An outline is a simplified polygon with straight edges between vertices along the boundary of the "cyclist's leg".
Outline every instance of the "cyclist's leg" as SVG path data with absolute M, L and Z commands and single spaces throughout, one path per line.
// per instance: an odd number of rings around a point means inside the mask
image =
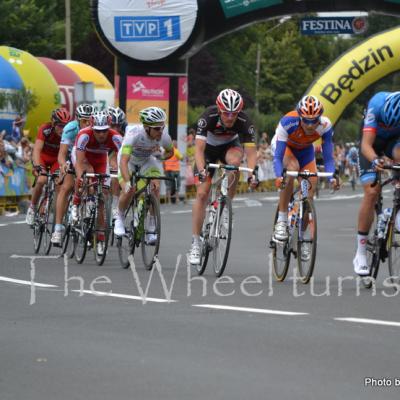
M 287 213 L 288 205 L 293 191 L 294 177 L 286 177 L 286 184 L 285 188 L 281 190 L 280 194 L 279 203 L 279 213 L 286 213 L 286 221 L 287 219 Z M 283 162 L 284 168 L 288 170 L 296 171 L 300 171 L 300 165 L 298 159 L 288 146 L 285 151 Z
M 116 210 L 118 209 L 118 205 L 120 193 L 120 188 L 119 181 L 117 178 L 113 178 L 112 180 L 111 178 L 111 184 L 112 204 L 113 216 L 116 215 Z M 111 170 L 117 171 L 118 169 L 118 164 L 117 155 L 118 154 L 114 153 L 109 157 L 109 165 Z
M 309 147 L 304 149 L 300 151 L 293 152 L 297 158 L 300 167 L 300 171 L 304 171 L 306 170 L 313 173 L 317 173 L 316 159 L 315 161 L 314 146 Z M 309 180 L 312 186 L 309 188 L 308 197 L 311 201 L 313 199 L 315 188 L 317 184 L 318 178 L 316 177 L 311 177 Z

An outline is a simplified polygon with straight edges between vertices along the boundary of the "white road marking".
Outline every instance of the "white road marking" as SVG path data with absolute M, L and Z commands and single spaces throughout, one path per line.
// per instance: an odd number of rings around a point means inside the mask
M 24 220 L 20 220 L 18 221 L 14 221 L 5 223 L 1 223 L 0 226 L 1 227 L 3 227 L 16 224 L 24 224 L 27 222 Z
M 3 276 L 0 276 L 0 281 L 2 281 L 19 284 L 23 285 L 27 285 L 31 286 L 32 285 L 38 287 L 59 287 L 56 285 L 46 284 L 42 283 L 34 282 L 23 280 L 15 279 Z
M 292 312 L 286 311 L 275 310 L 267 309 L 252 308 L 244 307 L 239 307 L 219 305 L 201 304 L 196 304 L 198 305 L 193 305 L 191 306 L 205 308 L 225 310 L 239 311 L 253 313 L 257 313 L 277 315 L 293 316 L 304 315 L 309 315 L 309 313 Z
M 74 292 L 90 294 L 98 296 L 104 296 L 127 299 L 138 300 L 142 301 L 145 300 L 148 302 L 166 303 L 171 302 L 176 302 L 176 300 L 173 300 L 169 301 L 166 299 L 153 298 L 149 297 L 144 298 L 140 296 L 135 296 L 122 294 L 96 291 L 86 290 L 71 290 Z
M 390 321 L 377 320 L 373 319 L 357 318 L 334 318 L 334 320 L 338 321 L 355 322 L 353 323 L 371 324 L 378 325 L 391 326 L 400 327 L 400 322 Z
M 262 203 L 260 201 L 252 199 L 251 200 L 249 199 L 250 200 L 245 200 L 245 202 L 246 206 L 251 207 L 258 207 L 262 206 Z
M 179 210 L 169 212 L 172 214 L 181 214 L 192 213 L 192 210 L 190 209 L 188 210 Z

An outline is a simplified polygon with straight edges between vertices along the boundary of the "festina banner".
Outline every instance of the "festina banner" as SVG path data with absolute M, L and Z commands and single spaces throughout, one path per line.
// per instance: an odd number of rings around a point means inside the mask
M 362 33 L 366 31 L 367 25 L 366 18 L 362 17 L 309 17 L 301 19 L 301 33 L 304 35 L 338 34 L 358 34 Z

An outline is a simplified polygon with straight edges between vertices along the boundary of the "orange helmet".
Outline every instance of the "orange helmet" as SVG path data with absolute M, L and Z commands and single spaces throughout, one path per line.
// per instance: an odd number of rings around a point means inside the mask
M 300 117 L 306 119 L 312 120 L 317 119 L 321 116 L 324 110 L 323 106 L 319 100 L 314 96 L 309 95 L 303 97 L 298 104 L 296 109 Z

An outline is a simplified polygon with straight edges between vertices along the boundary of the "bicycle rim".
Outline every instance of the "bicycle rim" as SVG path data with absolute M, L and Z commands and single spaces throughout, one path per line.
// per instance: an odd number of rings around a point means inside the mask
M 287 275 L 288 269 L 289 269 L 291 253 L 289 243 L 289 239 L 284 242 L 276 242 L 271 240 L 272 256 L 272 268 L 275 279 L 279 282 L 283 282 Z M 273 227 L 276 223 L 278 218 L 279 208 L 277 206 Z
M 41 244 L 43 233 L 42 223 L 38 220 L 34 222 L 33 229 L 33 235 L 34 253 L 36 254 L 39 252 Z
M 299 221 L 297 241 L 297 260 L 299 276 L 302 283 L 307 284 L 311 278 L 314 270 L 317 246 L 317 220 L 315 208 L 313 202 L 306 198 L 303 202 L 303 218 Z M 300 229 L 302 230 L 300 235 Z
M 143 211 L 142 209 L 142 214 L 140 217 L 140 223 L 144 223 L 143 234 L 141 240 L 141 245 L 142 255 L 144 266 L 147 270 L 151 270 L 154 264 L 155 258 L 158 254 L 160 242 L 161 227 L 160 212 L 158 200 L 157 201 L 156 197 L 152 194 L 145 196 Z M 146 239 L 148 234 L 156 234 L 156 240 L 154 244 L 147 243 Z M 151 216 L 150 212 L 151 208 L 153 210 L 154 222 L 153 226 L 149 225 L 150 216 Z
M 224 196 L 220 201 L 217 211 L 219 214 L 218 226 L 214 223 L 215 230 L 212 232 L 214 236 L 213 241 L 214 241 L 213 252 L 213 266 L 215 274 L 218 278 L 222 275 L 226 267 L 229 254 L 230 245 L 232 233 L 232 220 L 233 216 L 232 211 L 232 205 L 231 200 L 228 196 Z
M 110 234 L 111 209 L 111 204 L 107 201 L 104 202 L 105 214 L 105 228 L 103 229 L 96 228 L 94 231 L 93 240 L 93 246 L 95 257 L 96 262 L 99 266 L 103 265 L 107 255 L 109 238 Z M 98 252 L 97 243 L 98 243 L 97 236 L 97 232 L 104 232 L 104 239 L 103 252 L 101 253 Z M 96 227 L 98 222 L 96 217 Z M 97 212 L 96 215 L 97 218 Z
M 388 234 L 387 244 L 388 254 L 388 262 L 389 276 L 391 281 L 394 286 L 395 290 L 399 290 L 400 278 L 400 232 L 396 229 L 393 219 L 389 225 Z M 393 216 L 394 216 L 398 213 L 394 211 Z
M 210 252 L 209 235 L 210 227 L 212 223 L 210 225 L 210 211 L 206 212 L 200 237 L 200 263 L 197 265 L 195 265 L 198 275 L 203 275 L 206 269 L 208 262 Z
M 118 254 L 121 266 L 126 269 L 129 268 L 130 265 L 128 257 L 131 255 L 134 256 L 135 246 L 134 218 L 134 211 L 133 207 L 129 207 L 125 215 L 125 235 L 121 237 L 116 236 L 116 242 L 118 250 Z

